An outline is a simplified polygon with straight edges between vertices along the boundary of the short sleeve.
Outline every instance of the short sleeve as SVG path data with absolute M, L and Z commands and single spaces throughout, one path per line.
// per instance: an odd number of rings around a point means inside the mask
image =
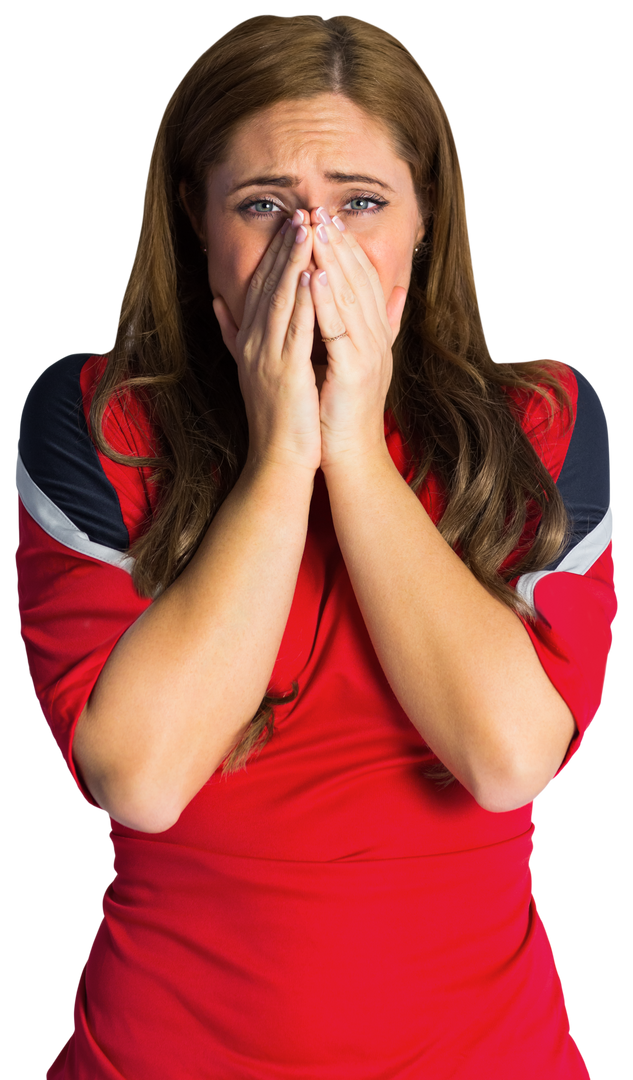
M 83 354 L 66 358 L 45 371 L 28 395 L 22 418 L 17 476 L 20 501 L 20 538 L 17 556 L 19 601 L 23 636 L 36 693 L 48 722 L 77 783 L 88 800 L 95 803 L 78 776 L 72 757 L 72 742 L 77 721 L 107 659 L 120 637 L 152 601 L 137 595 L 131 576 L 133 562 L 127 549 L 152 512 L 146 470 L 110 462 L 98 453 L 89 435 L 86 417 L 91 390 L 103 364 L 102 359 Z M 126 436 L 141 452 L 137 427 Z
M 577 750 L 584 734 L 600 704 L 611 637 L 611 624 L 616 612 L 611 547 L 612 526 L 609 490 L 609 459 L 607 425 L 599 399 L 590 384 L 579 372 L 566 368 L 565 383 L 573 404 L 571 422 L 541 425 L 538 431 L 528 432 L 538 453 L 552 474 L 569 515 L 571 530 L 567 545 L 554 562 L 541 571 L 526 574 L 516 580 L 515 588 L 534 610 L 534 622 L 523 620 L 543 667 L 552 683 L 568 705 L 576 721 L 577 729 L 560 769 Z

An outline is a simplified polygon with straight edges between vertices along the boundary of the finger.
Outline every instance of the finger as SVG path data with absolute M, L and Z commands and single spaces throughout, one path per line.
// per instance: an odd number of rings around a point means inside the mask
M 384 294 L 378 273 L 373 264 L 363 249 L 354 236 L 353 232 L 347 229 L 341 218 L 335 215 L 332 221 L 338 232 L 345 233 L 345 241 L 356 257 L 361 266 L 363 267 L 371 283 L 379 312 L 384 309 L 385 299 Z
M 278 352 L 282 351 L 296 302 L 301 273 L 307 271 L 312 255 L 312 232 L 303 226 L 299 226 L 295 240 L 290 251 L 284 268 L 274 290 L 270 295 L 266 312 L 262 303 L 261 314 L 265 316 L 265 333 L 273 349 Z M 258 310 L 257 321 L 260 317 L 260 311 Z M 311 320 L 314 322 L 314 313 Z
M 349 271 L 354 281 L 350 282 L 330 244 L 323 225 L 319 225 L 315 231 L 314 244 L 315 259 L 319 270 L 326 270 L 328 284 L 343 324 L 358 348 L 363 348 L 368 336 L 373 341 L 381 341 L 385 338 L 386 321 L 383 323 L 377 310 L 374 296 L 369 280 L 363 269 L 348 249 L 350 256 L 355 262 L 356 272 Z M 336 228 L 329 226 L 336 232 Z
M 338 231 L 345 232 L 345 238 L 349 246 L 368 274 L 376 297 L 378 310 L 382 312 L 383 304 L 386 317 L 392 332 L 392 344 L 398 334 L 407 297 L 409 291 L 403 286 L 395 286 L 391 293 L 389 300 L 385 303 L 385 297 L 378 273 L 362 247 L 357 241 L 351 231 L 346 230 L 345 223 L 336 215 L 332 220 Z
M 283 353 L 288 359 L 295 351 L 296 347 L 309 358 L 314 340 L 315 318 L 315 311 L 310 288 L 311 274 L 304 269 L 300 273 L 293 312 L 287 330 Z
M 319 224 L 316 229 L 314 245 L 315 257 L 319 266 L 326 270 L 333 295 L 348 329 L 352 328 L 348 320 L 356 321 L 359 330 L 361 319 L 365 322 L 377 339 L 383 336 L 388 324 L 382 291 L 380 297 L 381 312 L 378 306 L 374 289 L 369 276 L 349 246 L 343 235 L 332 223 L 325 211 L 321 209 L 316 212 L 325 216 L 329 224 Z
M 298 250 L 304 246 L 310 232 L 301 221 L 307 216 L 307 212 L 297 210 L 291 219 L 282 239 L 282 243 L 275 260 L 269 272 L 261 283 L 257 307 L 251 319 L 251 326 L 254 330 L 258 325 L 262 334 L 267 323 L 270 307 L 281 298 L 275 295 L 289 259 L 293 252 L 293 261 L 297 262 Z M 295 289 L 297 276 L 295 274 Z
M 311 291 L 320 332 L 323 339 L 340 339 L 325 342 L 328 354 L 334 357 L 339 356 L 353 340 L 350 330 L 345 324 L 335 301 L 328 279 L 326 271 L 320 269 L 311 275 Z
M 288 217 L 273 238 L 263 255 L 251 279 L 247 293 L 242 321 L 242 327 L 247 329 L 251 324 L 259 303 L 264 283 L 271 272 L 283 247 L 286 234 L 290 227 L 290 219 Z

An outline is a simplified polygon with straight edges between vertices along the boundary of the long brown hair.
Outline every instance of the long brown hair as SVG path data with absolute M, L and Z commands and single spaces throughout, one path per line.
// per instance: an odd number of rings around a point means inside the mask
M 157 509 L 143 536 L 133 545 L 135 586 L 145 596 L 170 585 L 191 558 L 214 515 L 236 482 L 247 456 L 248 428 L 235 365 L 222 340 L 212 307 L 206 265 L 178 192 L 184 180 L 194 206 L 202 211 L 207 171 L 224 159 L 237 124 L 273 103 L 331 93 L 342 94 L 388 128 L 397 154 L 409 164 L 427 233 L 415 259 L 401 331 L 394 345 L 394 372 L 387 402 L 417 466 L 410 486 L 417 492 L 431 468 L 447 492 L 447 507 L 438 528 L 480 582 L 510 608 L 530 615 L 508 582 L 518 574 L 547 566 L 564 544 L 568 520 L 558 491 L 519 425 L 504 388 L 543 393 L 553 410 L 568 403 L 551 364 L 496 365 L 489 356 L 480 320 L 471 264 L 460 170 L 448 120 L 434 90 L 409 52 L 387 32 L 352 17 L 259 16 L 236 26 L 198 59 L 174 93 L 160 126 L 151 161 L 140 242 L 123 303 L 117 338 L 92 404 L 91 427 L 97 445 L 112 458 L 134 466 L 153 465 L 158 492 Z M 141 395 L 160 441 L 156 459 L 123 457 L 108 447 L 102 432 L 103 413 L 113 393 Z M 274 699 L 267 695 L 247 731 L 224 763 L 224 772 L 238 768 L 272 735 Z M 510 567 L 507 563 L 522 538 L 529 506 L 542 515 L 535 541 Z

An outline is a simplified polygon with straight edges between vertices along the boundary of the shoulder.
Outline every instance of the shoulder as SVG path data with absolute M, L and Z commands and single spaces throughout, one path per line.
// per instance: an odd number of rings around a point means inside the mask
M 521 387 L 507 386 L 506 392 L 527 434 L 551 421 L 555 431 L 574 426 L 579 413 L 584 422 L 589 416 L 601 426 L 605 425 L 604 414 L 596 391 L 582 373 L 570 365 L 549 361 L 540 365 L 542 373 L 535 378 L 531 369 L 525 373 L 534 382 L 537 389 L 530 391 Z M 551 401 L 552 381 L 561 389 L 566 400 L 563 404 L 553 402 L 553 408 L 548 404 L 548 400 L 541 391 L 549 393 Z M 513 365 L 519 375 L 522 365 Z
M 606 549 L 611 539 L 610 487 L 608 433 L 605 415 L 597 393 L 585 377 L 575 369 L 570 369 L 577 385 L 571 428 L 566 444 L 565 456 L 555 481 L 567 511 L 571 530 L 567 545 L 557 560 L 557 566 L 577 572 L 576 566 L 593 565 L 593 561 Z
M 36 381 L 25 402 L 20 429 L 18 469 L 18 488 L 23 506 L 45 531 L 74 549 L 101 559 L 100 549 L 114 553 L 126 553 L 149 509 L 147 479 L 142 470 L 115 463 L 99 453 L 89 433 L 88 418 L 91 400 L 106 363 L 106 357 L 87 353 L 68 356 L 49 367 Z M 108 440 L 116 451 L 129 454 L 147 451 L 134 436 L 130 413 L 115 402 L 109 409 L 104 427 Z M 84 550 L 87 543 L 96 547 Z
M 555 482 L 567 513 L 569 528 L 566 544 L 553 562 L 541 571 L 524 575 L 517 585 L 518 590 L 531 602 L 535 584 L 546 578 L 551 588 L 554 570 L 582 576 L 594 572 L 599 560 L 604 556 L 611 541 L 612 524 L 610 505 L 609 454 L 607 423 L 598 395 L 587 379 L 576 369 L 558 364 L 553 368 L 568 396 L 568 402 L 550 409 L 540 394 L 533 394 L 533 401 L 524 412 L 531 417 L 529 423 L 522 422 L 525 432 Z
M 530 391 L 522 388 L 508 387 L 506 391 L 518 422 L 547 469 L 559 486 L 570 474 L 588 469 L 592 476 L 608 477 L 608 440 L 606 420 L 598 395 L 587 379 L 577 369 L 565 364 L 550 362 L 546 365 L 548 374 L 560 388 L 558 393 L 554 392 L 550 381 L 542 377 L 536 380 L 537 389 Z
M 83 399 L 82 374 L 86 368 L 94 368 L 97 361 L 105 362 L 105 358 L 88 353 L 70 355 L 51 365 L 40 375 L 28 395 L 23 410 L 20 437 L 25 453 L 33 452 L 42 445 L 48 446 L 54 433 L 63 430 L 68 438 L 76 438 L 78 433 L 78 419 L 83 413 Z

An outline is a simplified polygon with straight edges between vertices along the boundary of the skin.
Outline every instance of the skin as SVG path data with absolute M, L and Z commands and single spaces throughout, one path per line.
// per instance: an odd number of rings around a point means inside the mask
M 320 337 L 333 336 L 347 329 L 334 309 L 332 289 L 321 285 L 317 266 L 336 275 L 332 284 L 342 284 L 339 263 L 319 238 L 318 223 L 332 218 L 345 235 L 349 258 L 343 271 L 353 281 L 362 266 L 364 280 L 371 284 L 372 341 L 358 339 L 358 375 L 374 353 L 380 352 L 382 362 L 372 401 L 373 437 L 382 432 L 383 407 L 391 376 L 391 346 L 397 332 L 409 284 L 413 251 L 424 237 L 424 226 L 409 167 L 395 153 L 389 132 L 342 95 L 327 94 L 307 100 L 282 102 L 250 119 L 235 133 L 227 160 L 212 171 L 207 182 L 206 207 L 202 221 L 189 214 L 203 248 L 207 250 L 209 283 L 225 342 L 238 363 L 253 443 L 258 441 L 262 392 L 250 396 L 250 380 L 243 371 L 250 344 L 243 321 L 253 277 L 285 221 L 292 218 L 294 237 L 287 235 L 289 280 L 288 307 L 294 300 L 302 269 L 310 273 L 310 305 L 300 289 L 297 302 L 305 304 L 303 347 L 293 353 L 304 392 L 301 422 L 316 431 L 319 405 L 306 364 L 309 355 L 316 374 L 316 385 L 321 394 L 320 417 L 322 439 L 329 438 L 309 460 L 322 465 L 336 449 L 332 442 L 340 425 L 342 385 L 334 378 L 342 353 L 335 347 L 327 350 Z M 359 414 L 354 440 L 362 435 L 361 424 L 368 416 Z M 267 176 L 267 183 L 248 183 Z M 185 185 L 180 188 L 186 203 Z
M 121 823 L 148 833 L 168 829 L 244 732 L 266 691 L 289 613 L 304 546 L 315 471 L 323 469 L 338 541 L 369 635 L 393 692 L 424 740 L 484 809 L 501 813 L 529 803 L 555 775 L 575 731 L 574 717 L 545 674 L 522 622 L 482 586 L 447 544 L 392 462 L 384 437 L 384 405 L 392 374 L 392 348 L 405 302 L 413 252 L 425 232 L 407 164 L 398 158 L 386 131 L 340 94 L 280 103 L 237 130 L 224 163 L 210 172 L 204 215 L 191 223 L 208 255 L 209 283 L 224 340 L 237 365 L 249 426 L 249 450 L 245 468 L 185 570 L 128 630 L 111 653 L 78 724 L 72 753 L 94 799 Z M 374 194 L 387 202 L 380 210 L 353 200 Z M 371 183 L 339 179 L 341 175 L 372 177 Z M 320 337 L 336 337 L 325 353 Z
M 529 803 L 555 774 L 577 729 L 572 714 L 545 674 L 525 628 L 512 611 L 486 591 L 448 546 L 394 466 L 386 448 L 383 423 L 385 400 L 392 374 L 392 345 L 398 330 L 409 284 L 413 251 L 424 237 L 424 225 L 407 163 L 398 158 L 388 132 L 349 100 L 331 93 L 311 100 L 279 103 L 245 124 L 232 143 L 230 160 L 210 175 L 206 211 L 198 232 L 208 252 L 209 282 L 224 340 L 236 359 L 255 443 L 268 387 L 259 385 L 252 357 L 265 355 L 255 309 L 272 329 L 270 296 L 286 328 L 287 361 L 296 377 L 295 432 L 299 418 L 314 436 L 307 462 L 320 465 L 325 475 L 337 538 L 373 644 L 397 698 L 428 744 L 485 808 L 502 811 Z M 371 190 L 352 188 L 331 174 L 371 176 L 373 189 L 387 204 L 367 203 L 365 213 L 352 214 Z M 290 227 L 271 268 L 278 240 L 268 238 L 279 217 L 294 211 L 295 244 Z M 317 450 L 315 394 L 305 364 L 308 347 L 317 375 L 320 446 Z M 307 266 L 311 303 L 295 283 L 300 266 Z M 283 184 L 239 186 L 261 176 L 287 177 Z M 345 336 L 327 344 L 327 369 L 320 368 L 323 346 L 319 338 Z M 269 428 L 262 445 L 279 453 Z M 273 216 L 253 219 L 253 211 L 265 209 Z M 312 327 L 314 308 L 317 334 L 299 333 Z

